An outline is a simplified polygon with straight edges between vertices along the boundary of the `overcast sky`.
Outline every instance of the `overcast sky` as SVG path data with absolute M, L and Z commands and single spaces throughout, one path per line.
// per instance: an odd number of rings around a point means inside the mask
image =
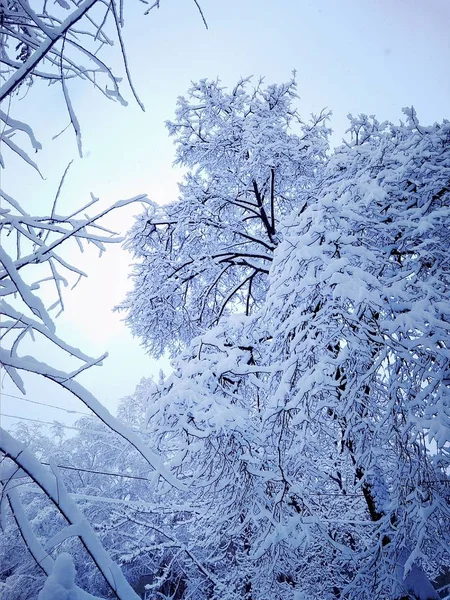
M 71 85 L 72 101 L 82 127 L 84 158 L 77 158 L 76 141 L 70 129 L 55 140 L 51 139 L 67 125 L 68 119 L 58 88 L 41 89 L 36 84 L 22 100 L 14 99 L 12 116 L 28 118 L 45 147 L 36 157 L 45 181 L 6 155 L 7 169 L 2 175 L 2 186 L 31 212 L 40 213 L 50 210 L 60 177 L 69 161 L 74 158 L 59 208 L 60 214 L 87 203 L 90 192 L 101 198 L 101 206 L 144 192 L 157 202 L 175 200 L 180 172 L 172 168 L 174 149 L 163 123 L 173 115 L 177 96 L 185 93 L 192 80 L 219 77 L 225 85 L 232 85 L 242 76 L 264 76 L 267 83 L 286 81 L 296 69 L 300 110 L 305 117 L 326 107 L 332 110 L 333 143 L 337 146 L 345 132 L 347 113 L 375 114 L 379 120 L 399 121 L 402 107 L 414 105 L 423 124 L 450 117 L 450 2 L 446 0 L 326 0 L 319 1 L 275 0 L 201 0 L 201 5 L 210 29 L 206 30 L 193 0 L 161 0 L 161 8 L 144 17 L 145 4 L 130 0 L 125 3 L 126 27 L 124 33 L 134 84 L 147 110 L 142 113 L 125 85 L 123 89 L 130 106 L 125 108 L 98 95 L 82 81 Z M 161 366 L 145 355 L 112 308 L 123 299 L 128 286 L 130 256 L 117 246 L 97 261 L 96 252 L 88 252 L 80 258 L 75 252 L 69 254 L 90 276 L 66 296 L 66 312 L 57 321 L 59 335 L 95 357 L 106 351 L 111 352 L 103 367 L 93 369 L 81 379 L 113 412 L 120 398 L 131 393 L 141 377 L 157 373 Z M 67 414 L 20 401 L 3 394 L 2 412 L 46 420 L 69 418 Z M 28 398 L 84 410 L 75 402 L 36 378 L 28 380 Z M 115 216 L 114 226 L 124 232 L 130 225 L 138 205 Z M 122 69 L 116 53 L 109 53 L 106 62 Z M 10 385 L 3 391 L 20 396 Z M 13 421 L 3 418 L 4 426 Z

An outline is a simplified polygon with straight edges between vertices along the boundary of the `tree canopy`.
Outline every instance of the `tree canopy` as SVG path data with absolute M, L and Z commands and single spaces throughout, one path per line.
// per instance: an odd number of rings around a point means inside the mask
M 177 160 L 189 169 L 178 201 L 159 210 L 170 218 L 144 213 L 130 234 L 128 243 L 139 260 L 135 268 L 135 290 L 128 299 L 129 323 L 151 353 L 184 348 L 174 364 L 174 373 L 150 394 L 148 420 L 155 439 L 182 474 L 193 479 L 189 490 L 197 510 L 190 539 L 207 548 L 208 561 L 226 581 L 226 590 L 214 589 L 213 598 L 288 598 L 294 589 L 314 598 L 437 598 L 431 582 L 448 561 L 449 499 L 449 350 L 449 122 L 422 127 L 413 109 L 405 109 L 405 121 L 396 126 L 363 115 L 350 118 L 349 140 L 333 152 L 327 152 L 327 130 L 321 116 L 309 129 L 306 147 L 297 135 L 271 137 L 274 104 L 282 114 L 281 123 L 291 124 L 291 95 L 285 104 L 271 102 L 274 91 L 292 90 L 292 84 L 268 88 L 264 117 L 259 117 L 256 137 L 252 136 L 253 100 L 249 100 L 244 128 L 240 104 L 235 116 L 214 83 L 201 82 L 189 92 L 192 103 L 180 98 L 176 121 L 168 127 L 177 137 Z M 221 241 L 232 225 L 231 249 Z M 221 135 L 223 110 L 228 132 L 225 140 Z M 274 148 L 283 162 L 275 168 Z M 207 221 L 196 216 L 207 207 Z M 240 275 L 224 287 L 231 273 Z M 222 192 L 205 193 L 211 185 Z M 248 253 L 257 244 L 265 250 Z M 253 292 L 249 280 L 260 286 Z M 275 213 L 273 235 L 269 226 Z
M 135 264 L 133 275 L 135 287 L 121 307 L 127 310 L 127 320 L 132 332 L 140 337 L 149 351 L 159 357 L 166 349 L 175 353 L 195 336 L 215 325 L 222 316 L 234 312 L 244 304 L 246 315 L 261 306 L 267 291 L 267 278 L 275 249 L 282 238 L 282 219 L 302 202 L 324 165 L 328 144 L 327 112 L 313 117 L 309 123 L 304 123 L 295 107 L 296 85 L 294 80 L 282 85 L 264 86 L 262 81 L 253 90 L 249 79 L 241 81 L 229 92 L 216 81 L 202 81 L 192 86 L 187 97 L 178 98 L 175 120 L 167 123 L 168 131 L 176 140 L 176 164 L 188 169 L 180 189 L 180 198 L 167 206 L 154 204 L 137 220 L 126 245 L 138 260 Z

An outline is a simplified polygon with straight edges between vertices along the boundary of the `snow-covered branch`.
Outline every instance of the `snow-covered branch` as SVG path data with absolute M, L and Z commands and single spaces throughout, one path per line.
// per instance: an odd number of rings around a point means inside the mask
M 65 486 L 57 471 L 52 472 L 42 466 L 36 457 L 22 444 L 13 438 L 9 433 L 1 429 L 0 448 L 2 453 L 13 462 L 39 486 L 63 516 L 71 528 L 71 535 L 76 535 L 79 539 L 116 596 L 122 600 L 130 600 L 139 598 L 127 582 L 118 566 L 113 562 L 95 534 L 88 522 L 66 490 Z M 32 545 L 33 555 L 42 564 L 42 550 L 31 535 L 29 530 L 20 518 L 24 515 L 18 510 L 17 517 L 22 524 L 21 530 Z M 17 498 L 13 492 L 13 506 L 18 507 Z M 50 564 L 44 563 L 43 568 L 50 569 Z

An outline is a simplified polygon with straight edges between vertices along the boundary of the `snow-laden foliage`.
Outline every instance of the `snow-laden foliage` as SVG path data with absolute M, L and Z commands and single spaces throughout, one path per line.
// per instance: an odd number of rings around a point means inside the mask
M 207 598 L 291 598 L 294 592 L 315 598 L 437 598 L 431 582 L 449 563 L 450 520 L 449 455 L 450 440 L 449 369 L 450 126 L 448 122 L 426 128 L 419 125 L 414 110 L 405 110 L 406 122 L 396 126 L 365 117 L 350 118 L 350 141 L 333 153 L 283 220 L 268 274 L 263 274 L 262 295 L 249 314 L 244 297 L 229 311 L 218 312 L 207 329 L 191 341 L 174 364 L 174 374 L 149 391 L 148 421 L 150 430 L 180 476 L 192 479 L 189 495 L 192 520 L 187 530 L 190 542 L 219 582 L 210 579 Z M 149 324 L 157 302 L 165 302 L 167 288 L 149 286 Z M 192 304 L 196 295 L 187 293 L 183 317 L 198 331 Z M 202 237 L 203 255 L 212 256 L 217 239 L 213 233 Z M 143 315 L 140 329 L 144 343 L 154 348 Z M 178 264 L 183 265 L 192 255 L 181 245 L 177 250 Z M 168 238 L 160 235 L 160 249 L 164 254 Z M 141 243 L 141 230 L 137 224 L 135 245 Z M 143 279 L 145 260 L 138 268 Z
M 273 337 L 270 362 L 278 370 L 270 385 L 268 408 L 269 417 L 285 451 L 283 463 L 285 494 L 294 488 L 301 504 L 302 495 L 327 490 L 337 496 L 330 504 L 334 513 L 329 526 L 356 568 L 346 566 L 342 583 L 348 597 L 360 598 L 405 593 L 396 587 L 415 565 L 415 580 L 425 577 L 417 565 L 433 570 L 448 564 L 449 498 L 448 478 L 450 430 L 449 393 L 450 289 L 449 282 L 450 126 L 448 122 L 428 128 L 419 127 L 413 110 L 407 112 L 407 125 L 380 125 L 373 119 L 351 119 L 352 145 L 341 148 L 331 157 L 316 197 L 300 215 L 293 213 L 289 233 L 275 256 L 265 321 Z M 328 521 L 330 514 L 309 507 L 299 513 Z M 333 521 L 343 514 L 351 515 L 348 527 L 337 527 Z M 415 583 L 407 579 L 406 590 L 413 591 Z M 360 505 L 348 498 L 360 493 Z M 361 523 L 353 532 L 352 519 Z M 362 525 L 368 517 L 373 524 Z
M 264 87 L 262 82 L 252 91 L 249 80 L 241 80 L 231 92 L 214 82 L 202 80 L 190 89 L 187 98 L 179 98 L 174 121 L 166 124 L 177 145 L 176 164 L 189 169 L 180 187 L 180 199 L 165 206 L 152 205 L 136 222 L 126 245 L 138 260 L 134 268 L 134 289 L 120 308 L 127 309 L 127 320 L 133 332 L 141 338 L 144 346 L 157 356 L 167 349 L 174 353 L 191 339 L 212 326 L 223 316 L 244 306 L 247 315 L 261 306 L 266 294 L 268 274 L 274 251 L 282 238 L 282 218 L 301 203 L 323 166 L 328 145 L 327 113 L 312 117 L 309 124 L 303 123 L 294 105 L 296 94 L 296 81 Z
M 52 469 L 57 469 L 60 482 L 80 509 L 108 553 L 120 567 L 125 576 L 138 595 L 147 594 L 146 598 L 161 598 L 159 594 L 205 586 L 200 562 L 193 552 L 183 546 L 188 536 L 182 534 L 188 513 L 174 494 L 165 496 L 155 493 L 154 482 L 145 462 L 138 459 L 130 445 L 112 435 L 110 430 L 92 417 L 82 417 L 75 425 L 77 434 L 61 435 L 61 428 L 55 428 L 53 435 L 42 435 L 36 427 L 23 425 L 16 427 L 15 437 L 28 446 L 44 465 L 51 463 Z M 0 596 L 6 600 L 34 600 L 38 591 L 44 586 L 46 573 L 52 573 L 53 557 L 65 551 L 72 556 L 77 569 L 76 583 L 80 588 L 100 597 L 108 597 L 108 585 L 76 536 L 61 535 L 66 523 L 59 510 L 35 486 L 31 486 L 23 474 L 17 472 L 7 490 L 7 501 L 3 503 L 3 531 L 0 552 L 1 575 Z M 142 381 L 133 398 L 124 399 L 119 410 L 127 426 L 134 427 L 132 414 L 145 408 L 151 381 Z M 142 438 L 151 441 L 147 434 L 139 433 Z M 9 479 L 10 474 L 4 471 L 3 479 Z

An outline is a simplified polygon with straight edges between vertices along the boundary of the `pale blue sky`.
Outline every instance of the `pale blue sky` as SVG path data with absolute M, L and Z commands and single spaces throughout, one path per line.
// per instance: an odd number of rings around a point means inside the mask
M 402 106 L 414 105 L 423 124 L 450 116 L 450 2 L 446 0 L 323 0 L 314 2 L 286 0 L 268 2 L 264 0 L 202 0 L 201 4 L 210 28 L 207 32 L 192 0 L 161 0 L 161 8 L 143 17 L 144 4 L 128 1 L 126 5 L 126 28 L 124 32 L 133 79 L 147 112 L 142 113 L 124 84 L 124 94 L 130 104 L 127 108 L 106 100 L 81 82 L 72 86 L 72 101 L 82 126 L 85 158 L 76 159 L 69 175 L 60 211 L 85 203 L 91 191 L 105 204 L 144 192 L 157 201 L 166 202 L 176 197 L 179 172 L 172 170 L 173 148 L 163 123 L 173 115 L 177 96 L 185 93 L 192 79 L 219 77 L 225 85 L 233 85 L 240 76 L 265 76 L 267 83 L 287 80 L 294 68 L 297 72 L 300 111 L 306 116 L 327 107 L 333 111 L 334 144 L 338 144 L 346 128 L 347 112 L 374 114 L 381 120 L 399 121 Z M 94 356 L 110 350 L 105 366 L 86 375 L 83 380 L 100 399 L 113 409 L 121 396 L 131 393 L 141 377 L 157 372 L 159 367 L 141 351 L 111 308 L 123 298 L 127 284 L 129 255 L 114 247 L 98 262 L 90 252 L 79 263 L 91 276 L 66 297 L 67 311 L 58 321 L 58 333 Z M 23 101 L 14 100 L 13 113 L 22 118 L 27 114 L 46 148 L 36 156 L 46 180 L 42 183 L 32 172 L 23 173 L 23 167 L 6 155 L 7 169 L 1 181 L 7 191 L 23 201 L 29 211 L 43 212 L 50 207 L 61 175 L 69 160 L 77 155 L 75 139 L 69 131 L 54 141 L 50 139 L 67 124 L 67 115 L 58 89 L 31 90 Z M 49 419 L 62 418 L 58 412 L 32 412 L 33 406 L 3 397 L 3 411 Z M 28 397 L 56 403 L 63 399 L 46 385 L 34 381 L 29 384 Z M 123 230 L 129 226 L 137 207 L 116 215 L 115 226 Z M 107 61 L 121 68 L 115 54 L 110 54 Z

